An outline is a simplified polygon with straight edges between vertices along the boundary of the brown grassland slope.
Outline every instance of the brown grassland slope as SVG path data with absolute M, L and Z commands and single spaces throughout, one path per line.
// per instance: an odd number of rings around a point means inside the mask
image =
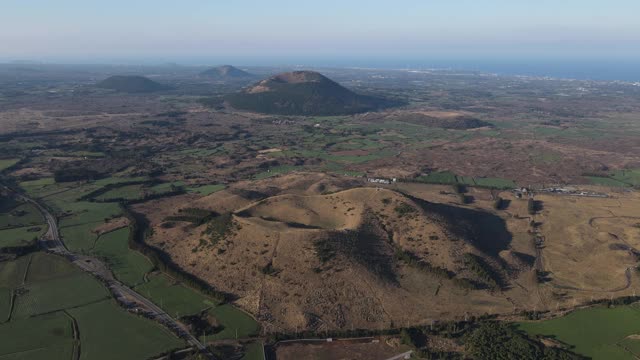
M 608 199 L 589 199 L 539 195 L 543 207 L 533 218 L 527 215 L 527 200 L 517 199 L 507 192 L 500 194 L 510 203 L 505 210 L 494 210 L 491 190 L 471 189 L 467 195 L 475 198 L 472 204 L 463 205 L 450 187 L 419 184 L 398 184 L 383 188 L 367 187 L 357 180 L 328 175 L 298 173 L 258 181 L 237 183 L 224 190 L 196 200 L 190 197 L 157 200 L 138 206 L 138 210 L 148 215 L 155 233 L 148 241 L 168 252 L 179 265 L 221 290 L 237 295 L 236 303 L 257 317 L 268 331 L 304 329 L 381 328 L 492 313 L 508 314 L 516 311 L 549 308 L 595 297 L 608 297 L 611 290 L 618 296 L 637 288 L 635 271 L 625 274 L 626 269 L 638 262 L 630 255 L 638 236 L 633 217 L 623 218 L 622 214 L 637 211 L 637 205 L 620 194 Z M 205 209 L 220 214 L 209 223 L 200 224 L 169 217 L 184 213 L 190 208 Z M 535 236 L 546 238 L 543 246 L 535 247 Z M 616 274 L 613 281 L 605 282 L 603 274 Z

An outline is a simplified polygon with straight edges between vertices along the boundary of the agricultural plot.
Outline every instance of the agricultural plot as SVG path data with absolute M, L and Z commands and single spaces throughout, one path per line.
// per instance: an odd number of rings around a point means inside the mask
M 7 288 L 0 288 L 0 323 L 2 323 L 9 319 L 10 314 L 11 310 L 11 306 L 12 290 Z
M 259 324 L 250 316 L 229 304 L 225 304 L 209 310 L 209 314 L 215 318 L 219 324 L 223 326 L 223 330 L 215 335 L 207 336 L 207 339 L 217 340 L 220 339 L 227 339 L 244 338 L 252 336 L 258 333 L 259 329 Z
M 189 187 L 188 186 L 187 191 L 190 192 L 197 193 L 203 196 L 206 196 L 226 188 L 226 186 L 221 184 L 212 184 L 210 185 L 195 186 Z
M 640 186 L 640 169 L 635 169 L 631 170 L 620 170 L 612 172 L 608 177 L 604 177 L 588 176 L 587 178 L 593 183 L 599 185 L 618 187 Z
M 606 186 L 613 187 L 625 187 L 630 186 L 627 184 L 612 178 L 604 177 L 587 176 L 586 178 L 593 184 L 596 185 Z
M 109 293 L 102 285 L 90 276 L 73 267 L 63 259 L 55 256 L 41 253 L 36 253 L 29 255 L 23 256 L 13 261 L 0 262 L 0 287 L 13 290 L 16 294 L 13 311 L 12 318 L 18 319 L 81 305 L 107 297 Z
M 483 178 L 475 177 L 474 180 L 475 186 L 491 188 L 504 189 L 513 189 L 518 185 L 514 181 L 506 179 L 498 178 Z
M 637 337 L 640 332 L 640 308 L 636 305 L 622 306 L 609 309 L 601 307 L 579 310 L 561 318 L 538 322 L 529 322 L 519 323 L 518 327 L 532 335 L 550 336 L 562 342 L 573 346 L 572 350 L 580 354 L 596 359 L 632 359 L 636 356 L 624 349 L 622 345 L 631 349 L 640 349 L 640 341 Z
M 0 214 L 0 229 L 7 228 L 23 227 L 33 225 L 43 224 L 44 220 L 35 206 L 31 204 L 23 204 L 17 206 L 9 211 L 2 214 Z
M 26 255 L 11 261 L 6 261 L 0 262 L 0 287 L 5 288 L 15 288 L 21 285 L 25 276 L 31 260 L 31 255 Z
M 2 198 L 2 200 L 0 203 L 0 213 L 4 213 L 9 212 L 14 208 L 20 205 L 21 203 L 15 199 L 11 197 L 7 197 L 9 198 Z
M 330 150 L 333 151 L 364 150 L 373 150 L 383 148 L 385 145 L 377 141 L 371 139 L 365 138 L 356 138 L 354 139 L 350 139 L 347 141 L 335 144 L 336 145 L 331 146 Z
M 184 182 L 180 181 L 175 181 L 177 182 L 173 182 L 161 183 L 156 185 L 150 186 L 149 191 L 155 194 L 162 194 L 172 192 L 180 188 L 185 186 Z
M 0 172 L 5 170 L 16 164 L 21 160 L 19 159 L 0 159 Z
M 36 195 L 43 193 L 52 188 L 58 188 L 58 187 L 53 178 L 42 178 L 42 179 L 27 181 L 19 183 L 19 186 L 25 190 L 28 194 L 32 195 Z
M 28 282 L 23 286 L 17 289 L 15 303 L 12 318 L 23 318 L 79 306 L 107 298 L 109 294 L 102 284 L 89 275 L 76 270 L 75 272 L 65 276 L 41 281 Z
M 130 360 L 146 359 L 161 353 L 184 346 L 184 342 L 163 328 L 149 320 L 131 315 L 110 300 L 100 302 L 69 310 L 70 315 L 74 317 L 78 324 L 82 349 L 80 360 L 110 360 L 115 359 Z
M 78 323 L 82 352 L 82 359 L 142 359 L 182 346 L 183 342 L 153 322 L 127 313 L 110 300 L 107 290 L 96 280 L 79 270 L 62 258 L 41 253 L 36 253 L 13 261 L 0 263 L 0 316 L 6 317 L 8 311 L 11 289 L 18 293 L 10 323 L 0 324 L 0 359 L 70 359 L 74 342 L 71 329 L 71 318 L 59 310 L 65 309 Z M 21 285 L 22 279 L 26 279 L 26 283 Z
M 127 182 L 141 182 L 150 180 L 150 178 L 142 176 L 138 177 L 120 177 L 114 176 L 93 181 L 91 184 L 99 187 L 103 187 L 107 185 L 111 185 L 116 184 Z
M 64 226 L 83 224 L 94 222 L 99 222 L 105 219 L 119 216 L 122 211 L 118 204 L 114 203 L 96 203 L 80 201 L 75 202 L 65 203 L 61 210 L 71 214 L 71 215 L 62 218 L 59 225 Z
M 106 260 L 117 279 L 130 286 L 134 286 L 144 282 L 144 274 L 152 270 L 153 266 L 149 260 L 143 255 L 130 249 L 128 245 L 129 228 L 126 227 L 104 234 L 99 238 L 93 251 L 95 255 Z
M 29 227 L 12 228 L 10 229 L 0 230 L 0 248 L 4 247 L 8 247 L 25 246 L 35 242 L 40 235 L 46 230 L 46 226 L 27 226 Z
M 325 171 L 341 175 L 355 177 L 362 177 L 366 175 L 364 172 L 358 171 L 354 171 L 346 169 L 344 165 L 340 163 L 334 162 L 328 162 L 326 166 L 322 169 Z
M 244 351 L 245 349 L 245 354 L 242 358 L 241 360 L 263 360 L 264 358 L 264 351 L 263 344 L 260 342 L 255 342 L 249 344 L 245 346 Z
M 60 227 L 60 234 L 66 246 L 72 251 L 79 251 L 91 249 L 94 245 L 98 235 L 92 230 L 103 222 L 91 222 L 87 223 Z
M 79 270 L 72 264 L 63 258 L 46 254 L 47 253 L 38 252 L 31 255 L 32 258 L 29 265 L 25 278 L 26 283 L 45 281 L 70 275 L 79 274 Z
M 74 343 L 71 319 L 63 313 L 57 312 L 58 313 L 49 314 L 5 323 L 0 325 L 0 359 L 23 360 L 68 360 L 72 358 Z
M 136 291 L 150 299 L 168 313 L 176 317 L 195 314 L 203 310 L 218 305 L 210 299 L 192 289 L 179 284 L 173 283 L 173 280 L 161 273 L 154 273 L 148 276 L 149 281 L 136 287 Z
M 322 150 L 306 150 L 293 150 L 283 151 L 280 156 L 298 156 L 308 158 L 316 158 L 324 160 L 348 164 L 361 164 L 375 160 L 381 159 L 393 155 L 393 152 L 388 150 L 377 150 L 369 153 L 358 155 L 347 155 L 339 153 L 328 153 Z
M 264 172 L 259 173 L 255 175 L 254 175 L 253 179 L 256 180 L 264 179 L 269 177 L 274 176 L 281 174 L 285 174 L 294 171 L 302 169 L 301 167 L 285 165 L 281 166 L 279 166 L 271 168 Z
M 169 182 L 152 185 L 144 183 L 132 184 L 124 184 L 121 186 L 117 186 L 117 182 L 113 182 L 109 183 L 116 186 L 105 192 L 94 197 L 95 200 L 102 202 L 113 202 L 145 199 L 145 197 L 152 195 L 159 195 L 174 192 L 180 189 L 184 186 L 184 182 L 180 181 Z
M 96 195 L 96 200 L 100 201 L 104 201 L 123 200 L 135 200 L 143 198 L 145 194 L 145 190 L 143 184 L 137 184 L 133 185 L 127 185 L 115 188 L 97 196 Z

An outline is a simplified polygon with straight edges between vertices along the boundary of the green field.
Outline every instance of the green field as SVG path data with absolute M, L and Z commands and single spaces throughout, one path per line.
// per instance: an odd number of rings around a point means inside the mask
M 169 277 L 161 273 L 155 273 L 148 276 L 149 282 L 140 285 L 135 288 L 139 293 L 151 300 L 171 315 L 176 317 L 195 314 L 201 311 L 214 306 L 218 304 L 207 297 L 192 289 L 179 284 L 175 284 Z
M 289 165 L 282 165 L 284 166 L 279 166 L 271 168 L 266 171 L 257 174 L 253 176 L 253 179 L 257 180 L 264 179 L 269 177 L 287 173 L 302 169 L 302 167 L 293 166 Z
M 150 178 L 146 177 L 121 177 L 113 176 L 115 177 L 110 177 L 97 180 L 95 180 L 92 184 L 98 187 L 102 187 L 108 185 L 117 184 L 127 182 L 141 182 L 150 180 Z
M 220 332 L 211 336 L 207 336 L 207 339 L 213 340 L 222 339 L 232 339 L 249 337 L 255 335 L 259 332 L 259 324 L 250 316 L 229 304 L 225 304 L 209 310 L 209 314 L 215 317 L 219 324 L 220 324 L 225 328 Z
M 21 204 L 0 215 L 0 229 L 5 228 L 22 227 L 32 225 L 44 224 L 44 220 L 36 207 L 31 204 Z
M 18 258 L 12 261 L 6 261 L 0 262 L 0 287 L 5 288 L 10 288 L 12 289 L 21 285 L 25 276 L 31 260 L 31 255 L 27 255 Z
M 262 343 L 258 342 L 254 342 L 249 344 L 245 346 L 245 354 L 242 358 L 241 360 L 263 360 L 264 358 L 264 348 Z
M 14 360 L 67 360 L 72 359 L 73 348 L 74 344 L 71 319 L 61 312 L 41 316 L 14 321 L 0 325 L 0 359 L 5 360 L 11 359 Z
M 306 150 L 289 150 L 278 153 L 277 157 L 298 156 L 308 158 L 317 158 L 330 161 L 348 164 L 360 164 L 390 156 L 394 154 L 392 151 L 382 149 L 380 150 L 374 151 L 366 155 L 337 155 L 329 153 L 323 150 Z
M 161 194 L 171 192 L 176 190 L 185 185 L 184 182 L 180 181 L 175 181 L 177 182 L 171 182 L 161 183 L 150 187 L 149 189 L 152 193 L 157 194 Z
M 152 270 L 153 266 L 149 260 L 143 255 L 130 249 L 128 245 L 129 228 L 126 227 L 101 235 L 97 242 L 93 252 L 98 257 L 104 258 L 113 272 L 117 279 L 131 287 L 144 282 L 144 274 Z
M 116 217 L 122 214 L 122 211 L 120 207 L 117 203 L 95 203 L 89 202 L 77 201 L 75 202 L 67 202 L 55 204 L 59 210 L 63 212 L 72 213 L 72 215 L 63 218 L 60 222 L 60 226 L 65 226 L 90 223 L 103 221 L 108 218 Z M 46 202 L 49 203 L 49 197 Z
M 20 161 L 20 159 L 0 159 L 0 172 L 5 170 L 5 169 L 9 168 L 14 165 Z
M 61 237 L 68 249 L 72 251 L 79 251 L 88 250 L 94 247 L 95 242 L 97 239 L 97 234 L 92 231 L 95 227 L 99 226 L 103 222 L 92 222 L 83 224 L 60 227 L 59 229 Z
M 152 321 L 131 315 L 122 309 L 111 300 L 107 300 L 71 310 L 68 311 L 77 321 L 80 334 L 81 348 L 81 360 L 109 360 L 116 359 L 125 360 L 129 359 L 133 360 L 146 359 L 161 353 L 184 346 L 184 342 Z
M 27 271 L 26 282 L 19 290 L 16 298 L 12 318 L 22 318 L 59 310 L 66 309 L 94 302 L 109 296 L 108 292 L 103 285 L 87 274 L 77 269 L 64 266 L 57 263 L 63 260 L 52 255 L 37 254 L 32 257 L 31 266 L 37 269 L 32 277 Z M 57 269 L 61 271 L 45 274 L 42 269 Z
M 11 291 L 21 284 L 21 279 L 26 277 L 25 292 L 18 295 L 12 315 L 13 321 L 50 311 L 54 312 L 65 309 L 78 320 L 81 337 L 82 359 L 143 358 L 183 345 L 181 341 L 155 324 L 128 314 L 106 300 L 108 296 L 104 287 L 92 278 L 73 267 L 43 259 L 36 255 L 29 271 L 25 273 L 27 261 L 21 259 L 0 267 L 0 296 L 5 295 L 8 300 Z M 154 268 L 148 259 L 128 246 L 129 228 L 123 228 L 98 236 L 93 230 L 107 219 L 122 216 L 122 209 L 118 203 L 99 203 L 77 200 L 82 196 L 98 189 L 98 182 L 62 185 L 43 180 L 21 184 L 36 196 L 45 196 L 43 200 L 60 216 L 60 231 L 65 244 L 73 251 L 91 253 L 103 259 L 112 270 L 116 278 L 150 298 L 172 315 L 189 315 L 208 309 L 224 329 L 212 338 L 224 339 L 249 336 L 258 332 L 259 326 L 253 318 L 230 305 L 217 306 L 216 302 L 190 288 L 172 282 L 165 274 L 151 274 L 145 283 L 145 275 Z M 204 195 L 224 189 L 224 185 L 213 184 L 188 189 Z M 126 185 L 102 195 L 122 197 L 122 193 L 109 193 L 115 191 L 132 190 L 131 196 L 140 189 Z M 164 183 L 149 191 L 164 192 L 171 189 L 170 183 Z M 120 331 L 130 326 L 117 323 L 135 321 L 130 330 Z M 100 328 L 96 323 L 104 323 L 104 328 Z M 0 299 L 0 308 L 5 301 Z M 290 169 L 276 169 L 286 171 Z
M 593 183 L 599 185 L 618 187 L 636 186 L 640 186 L 640 169 L 635 169 L 631 170 L 620 170 L 610 173 L 608 177 L 590 176 L 586 177 Z
M 633 355 L 626 351 L 618 344 L 622 342 L 627 348 L 640 349 L 640 340 L 627 339 L 629 335 L 640 334 L 640 309 L 637 304 L 629 306 L 620 306 L 613 308 L 598 307 L 576 311 L 564 317 L 540 322 L 526 322 L 518 324 L 519 328 L 533 335 L 553 336 L 557 339 L 574 347 L 572 351 L 597 359 L 615 360 L 620 359 L 634 359 Z
M 129 314 L 112 301 L 108 292 L 100 282 L 76 268 L 63 258 L 42 253 L 35 253 L 19 258 L 14 261 L 0 262 L 0 313 L 4 322 L 8 311 L 10 290 L 19 288 L 16 302 L 10 322 L 0 324 L 0 359 L 71 359 L 74 341 L 71 330 L 71 316 L 77 321 L 80 337 L 81 359 L 144 359 L 184 345 L 183 342 L 165 329 L 149 320 Z M 66 309 L 70 316 L 63 314 L 62 309 Z M 21 285 L 24 278 L 25 284 Z
M 34 242 L 45 230 L 46 232 L 46 225 L 33 227 L 31 226 L 1 230 L 0 231 L 0 248 L 7 247 L 24 246 Z
M 79 273 L 79 270 L 74 265 L 60 257 L 53 256 L 40 252 L 38 252 L 31 255 L 32 259 L 25 278 L 26 282 L 48 281 L 49 280 Z
M 36 194 L 44 191 L 48 188 L 56 185 L 54 178 L 42 178 L 42 179 L 27 181 L 19 183 L 19 186 L 24 189 L 27 193 L 32 194 Z
M 117 187 L 106 192 L 100 195 L 96 196 L 96 200 L 103 201 L 108 201 L 117 199 L 132 200 L 140 199 L 144 197 L 144 192 L 142 184 L 136 184 L 134 185 L 128 185 Z
M 592 184 L 597 185 L 615 187 L 626 187 L 630 185 L 611 178 L 603 177 L 588 176 L 586 177 Z
M 22 318 L 83 305 L 108 297 L 108 293 L 102 285 L 89 275 L 84 273 L 79 273 L 72 275 L 43 281 L 27 283 L 20 289 L 27 292 L 16 296 L 12 317 L 17 318 Z
M 195 186 L 189 187 L 188 186 L 187 191 L 197 193 L 201 195 L 206 196 L 226 188 L 226 186 L 221 184 L 215 185 L 217 184 L 212 184 L 210 185 Z
M 0 287 L 0 323 L 2 323 L 9 318 L 11 307 L 12 290 L 7 288 Z

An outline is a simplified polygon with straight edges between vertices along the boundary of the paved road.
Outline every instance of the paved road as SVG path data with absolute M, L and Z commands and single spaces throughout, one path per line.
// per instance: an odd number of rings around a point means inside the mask
M 198 349 L 212 359 L 213 357 L 202 343 L 187 330 L 185 326 L 174 319 L 163 310 L 148 299 L 115 279 L 110 269 L 105 263 L 98 259 L 90 256 L 75 254 L 68 250 L 60 237 L 56 218 L 44 207 L 36 201 L 23 195 L 17 194 L 19 198 L 36 206 L 44 217 L 48 225 L 48 230 L 39 240 L 41 247 L 47 251 L 66 257 L 78 267 L 104 281 L 112 293 L 119 302 L 126 304 L 156 321 L 167 327 L 184 339 L 192 346 Z

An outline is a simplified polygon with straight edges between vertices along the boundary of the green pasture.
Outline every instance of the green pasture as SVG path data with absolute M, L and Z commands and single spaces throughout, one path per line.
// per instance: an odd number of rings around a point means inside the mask
M 624 170 L 619 170 L 611 172 L 607 177 L 586 176 L 593 184 L 616 187 L 621 187 L 640 186 L 640 169 L 626 169 Z
M 13 321 L 4 324 L 0 324 L 0 359 L 5 360 L 68 360 L 72 358 L 74 344 L 71 319 L 61 312 Z
M 223 326 L 223 330 L 216 334 L 206 337 L 210 340 L 229 339 L 244 338 L 256 335 L 259 331 L 259 325 L 252 317 L 240 310 L 228 304 L 225 304 L 209 310 L 209 314 L 215 318 L 219 324 Z
M 16 260 L 0 262 L 0 288 L 13 290 L 16 294 L 12 316 L 12 319 L 19 319 L 82 305 L 105 298 L 110 295 L 102 284 L 89 275 L 74 267 L 64 259 L 56 256 L 43 253 L 34 253 L 20 257 Z
M 19 159 L 14 159 L 0 159 L 0 172 L 5 170 L 16 164 L 21 160 Z
M 195 314 L 201 311 L 214 306 L 218 304 L 207 297 L 192 289 L 175 282 L 165 274 L 159 273 L 153 273 L 148 276 L 149 281 L 136 287 L 136 291 L 151 300 L 171 315 L 176 317 Z
M 7 212 L 0 214 L 0 229 L 4 228 L 23 227 L 33 225 L 43 224 L 44 220 L 38 209 L 33 205 L 29 203 L 25 203 L 17 206 Z
M 24 246 L 34 242 L 46 229 L 46 225 L 39 226 L 32 226 L 13 228 L 8 229 L 0 230 L 0 248 L 5 247 L 9 247 Z
M 627 338 L 631 335 L 640 334 L 640 309 L 637 304 L 629 306 L 618 306 L 614 308 L 598 307 L 575 311 L 564 317 L 540 322 L 523 322 L 518 324 L 519 328 L 532 335 L 539 335 L 550 336 L 573 347 L 571 351 L 596 359 L 616 360 L 621 359 L 634 359 L 633 355 L 623 349 L 620 344 L 636 349 L 640 349 L 640 340 Z
M 105 260 L 113 272 L 116 278 L 129 286 L 134 286 L 144 282 L 144 275 L 148 272 L 152 270 L 153 266 L 149 260 L 144 255 L 128 248 L 129 227 L 125 227 L 102 235 L 98 239 L 94 248 L 93 253 L 97 256 Z
M 212 184 L 208 185 L 196 186 L 191 186 L 187 188 L 187 191 L 190 192 L 197 193 L 203 196 L 206 196 L 219 191 L 223 190 L 227 187 L 226 186 L 222 184 Z
M 114 359 L 127 360 L 147 359 L 164 352 L 185 346 L 184 342 L 159 325 L 147 319 L 129 314 L 111 300 L 107 300 L 69 310 L 69 312 L 77 321 L 80 334 L 81 350 L 81 360 L 110 360 Z
M 263 360 L 264 358 L 264 348 L 262 343 L 260 342 L 254 342 L 249 344 L 245 345 L 245 353 L 241 360 Z
M 134 185 L 128 185 L 117 187 L 97 196 L 96 195 L 96 200 L 103 201 L 107 201 L 116 199 L 131 200 L 135 200 L 143 198 L 145 193 L 144 185 L 140 184 L 136 184 Z
M 254 181 L 255 180 L 259 180 L 274 176 L 291 172 L 302 169 L 304 168 L 297 166 L 285 165 L 281 165 L 283 166 L 279 166 L 270 168 L 266 171 L 257 174 L 253 176 Z

